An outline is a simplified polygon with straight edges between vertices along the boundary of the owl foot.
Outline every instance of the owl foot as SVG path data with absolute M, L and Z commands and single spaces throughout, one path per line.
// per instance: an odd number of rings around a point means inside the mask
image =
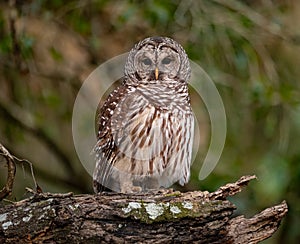
M 130 185 L 131 184 L 124 184 L 121 188 L 121 193 L 137 193 L 142 191 L 142 187 Z
M 137 192 L 141 192 L 142 191 L 142 187 L 138 186 L 133 186 L 132 188 L 132 192 L 137 193 Z

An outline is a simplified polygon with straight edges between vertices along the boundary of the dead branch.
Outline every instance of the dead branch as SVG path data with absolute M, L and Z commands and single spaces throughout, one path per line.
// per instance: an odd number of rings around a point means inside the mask
M 2 190 L 0 192 L 0 201 L 9 195 L 12 191 L 12 189 L 14 181 L 16 171 L 16 167 L 13 156 L 9 153 L 9 152 L 0 142 L 0 155 L 1 155 L 5 158 L 7 165 L 7 178 L 6 183 Z
M 171 189 L 137 194 L 129 194 L 107 193 L 92 195 L 54 194 L 47 193 L 35 194 L 29 198 L 4 207 L 0 209 L 0 243 L 39 243 L 43 242 L 56 243 L 97 243 L 101 242 L 124 243 L 157 243 L 184 242 L 190 241 L 200 243 L 255 243 L 270 237 L 277 229 L 282 219 L 287 214 L 287 206 L 285 202 L 265 210 L 249 219 L 242 216 L 232 217 L 232 213 L 237 208 L 225 198 L 240 192 L 242 187 L 247 185 L 256 176 L 245 176 L 236 182 L 221 187 L 216 191 L 211 193 L 198 191 L 182 193 Z

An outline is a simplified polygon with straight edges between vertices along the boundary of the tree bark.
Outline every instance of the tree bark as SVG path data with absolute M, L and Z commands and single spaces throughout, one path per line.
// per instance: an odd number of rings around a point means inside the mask
M 137 194 L 104 193 L 95 195 L 84 195 L 39 193 L 27 199 L 4 206 L 0 210 L 0 243 L 102 243 L 106 242 L 113 243 L 159 243 L 182 242 L 213 243 L 256 243 L 270 237 L 279 227 L 280 222 L 287 212 L 287 205 L 284 201 L 278 205 L 268 208 L 249 219 L 242 216 L 232 217 L 233 211 L 237 208 L 225 198 L 241 191 L 242 187 L 248 184 L 256 176 L 244 176 L 236 182 L 221 187 L 216 191 L 211 193 L 198 191 L 182 193 L 171 189 Z

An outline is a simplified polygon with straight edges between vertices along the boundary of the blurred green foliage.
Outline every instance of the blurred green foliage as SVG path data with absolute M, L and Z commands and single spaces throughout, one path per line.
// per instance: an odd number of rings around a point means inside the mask
M 15 155 L 33 162 L 38 183 L 46 191 L 73 191 L 79 193 L 91 192 L 91 178 L 80 165 L 72 144 L 71 119 L 73 104 L 82 82 L 96 66 L 114 56 L 126 52 L 139 40 L 152 35 L 170 36 L 182 44 L 185 48 L 190 58 L 200 64 L 213 79 L 223 99 L 226 111 L 228 127 L 226 144 L 220 162 L 212 174 L 200 183 L 197 177 L 209 141 L 204 141 L 204 148 L 199 154 L 194 164 L 191 180 L 184 190 L 202 189 L 214 190 L 221 185 L 233 181 L 246 174 L 257 174 L 258 181 L 250 184 L 246 191 L 232 199 L 242 213 L 249 215 L 285 199 L 289 205 L 289 213 L 277 234 L 265 243 L 298 243 L 300 219 L 300 192 L 298 188 L 300 184 L 300 84 L 299 80 L 300 50 L 299 43 L 300 17 L 300 4 L 297 0 L 285 1 L 224 1 L 220 0 L 186 1 L 132 1 L 110 1 L 102 0 L 80 1 L 60 1 L 31 0 L 33 1 L 15 1 L 16 4 L 0 3 L 0 141 Z M 24 186 L 33 186 L 28 169 L 25 164 L 25 176 L 19 166 L 12 199 L 18 200 L 24 197 Z M 0 185 L 5 181 L 5 167 L 0 164 Z

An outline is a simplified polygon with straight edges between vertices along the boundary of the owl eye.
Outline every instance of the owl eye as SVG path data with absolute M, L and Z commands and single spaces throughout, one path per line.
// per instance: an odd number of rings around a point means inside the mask
M 166 65 L 171 63 L 172 59 L 167 57 L 162 60 L 162 64 L 165 64 Z
M 151 65 L 152 63 L 152 61 L 148 58 L 144 58 L 142 61 L 143 64 L 147 66 Z

